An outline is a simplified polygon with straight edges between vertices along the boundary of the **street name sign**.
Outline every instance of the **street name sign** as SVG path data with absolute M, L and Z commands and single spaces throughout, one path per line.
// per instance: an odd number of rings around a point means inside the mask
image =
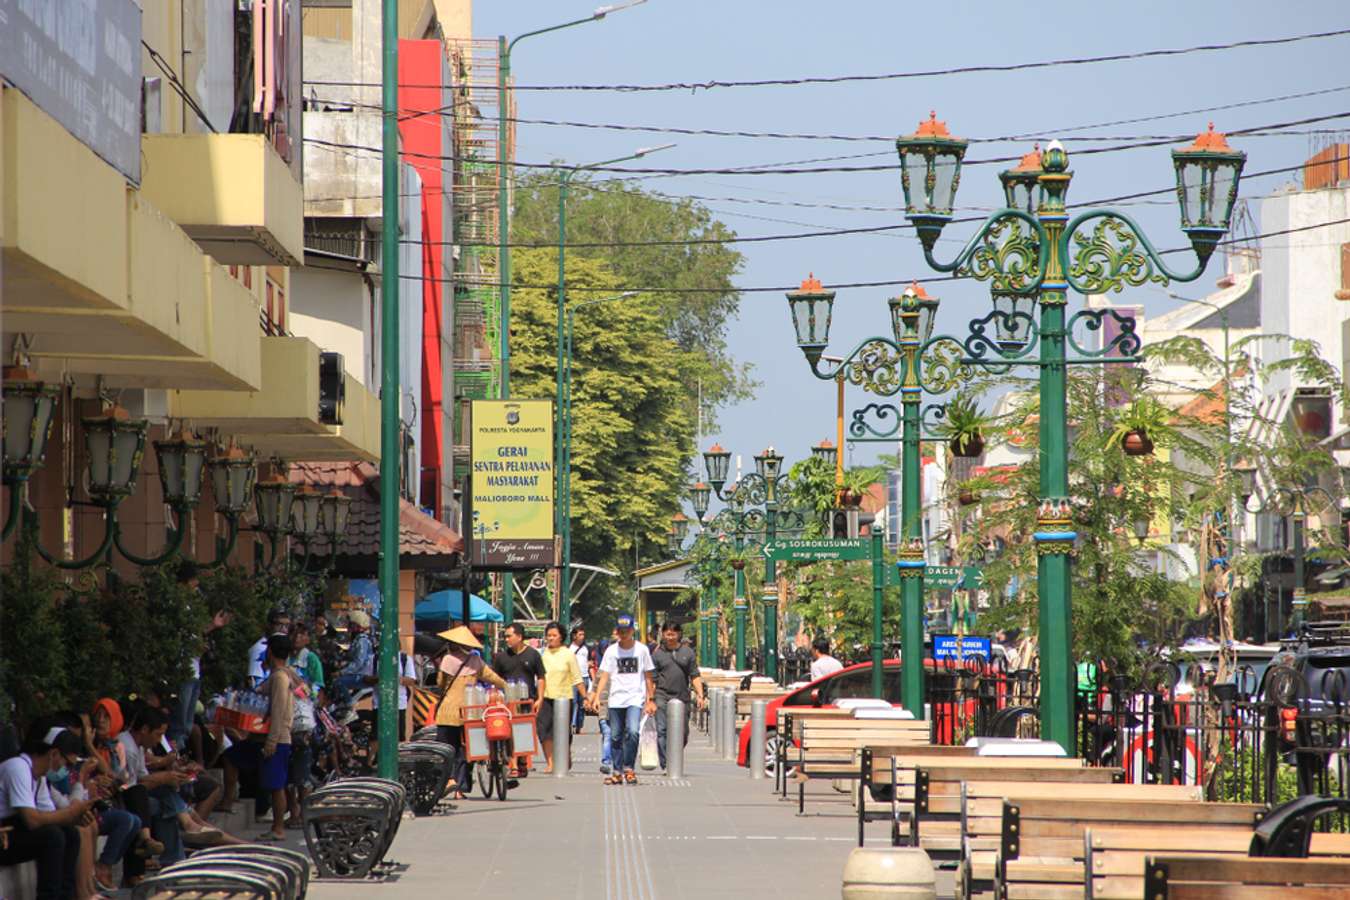
M 990 638 L 935 634 L 933 638 L 933 660 L 965 660 L 975 658 L 990 659 L 992 650 Z
M 870 559 L 870 548 L 866 539 L 785 539 L 766 543 L 763 548 L 764 556 L 778 562 L 845 561 Z
M 925 588 L 939 590 L 960 589 L 977 590 L 983 587 L 982 571 L 978 567 L 970 566 L 960 567 L 956 566 L 926 565 L 924 571 Z M 901 584 L 900 570 L 894 566 L 888 567 L 886 583 L 887 587 L 895 587 Z

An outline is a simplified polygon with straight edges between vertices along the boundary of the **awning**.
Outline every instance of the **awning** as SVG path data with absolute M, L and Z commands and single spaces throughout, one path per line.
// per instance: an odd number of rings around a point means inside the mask
M 451 620 L 462 621 L 464 612 L 464 592 L 457 589 L 446 589 L 429 594 L 416 604 L 414 614 L 417 627 L 429 629 L 443 628 Z M 502 613 L 478 595 L 469 594 L 469 621 L 500 623 L 504 621 Z

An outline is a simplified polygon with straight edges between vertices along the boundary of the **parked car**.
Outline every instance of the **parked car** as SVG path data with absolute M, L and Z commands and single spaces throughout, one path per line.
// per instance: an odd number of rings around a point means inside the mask
M 853 665 L 811 682 L 792 692 L 769 702 L 766 709 L 765 767 L 767 772 L 773 773 L 776 765 L 779 737 L 776 730 L 779 709 L 783 707 L 822 708 L 833 707 L 838 700 L 845 698 L 864 698 L 872 696 L 872 662 L 867 662 Z M 897 659 L 883 660 L 883 697 L 897 707 L 900 703 L 901 685 L 901 662 Z M 747 766 L 750 729 L 748 721 L 739 733 L 738 765 Z

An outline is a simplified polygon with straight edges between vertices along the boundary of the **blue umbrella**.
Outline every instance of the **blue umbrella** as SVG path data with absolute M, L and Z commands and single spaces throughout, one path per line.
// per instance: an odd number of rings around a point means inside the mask
M 430 593 L 415 605 L 415 622 L 418 628 L 435 627 L 453 620 L 462 620 L 464 613 L 464 595 L 461 590 L 449 589 Z M 487 601 L 477 595 L 469 594 L 469 621 L 475 621 L 500 623 L 504 621 L 502 614 Z

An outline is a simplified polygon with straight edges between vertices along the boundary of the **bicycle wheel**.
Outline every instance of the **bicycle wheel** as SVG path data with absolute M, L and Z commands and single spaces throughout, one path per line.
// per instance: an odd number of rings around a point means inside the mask
M 493 776 L 492 769 L 495 763 L 493 759 L 489 758 L 488 760 L 481 762 L 477 765 L 476 779 L 482 796 L 486 799 L 491 797 L 493 790 Z
M 497 797 L 501 801 L 505 801 L 507 794 L 510 757 L 509 756 L 509 748 L 507 742 L 503 741 L 494 745 L 495 772 Z

